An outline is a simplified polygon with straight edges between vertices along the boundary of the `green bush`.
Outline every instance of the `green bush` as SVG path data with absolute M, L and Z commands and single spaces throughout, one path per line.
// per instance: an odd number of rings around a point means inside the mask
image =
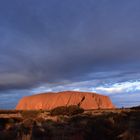
M 83 113 L 84 111 L 85 110 L 76 105 L 71 105 L 69 106 L 60 106 L 55 108 L 50 111 L 50 113 L 52 116 L 59 115 L 65 115 L 70 116 Z

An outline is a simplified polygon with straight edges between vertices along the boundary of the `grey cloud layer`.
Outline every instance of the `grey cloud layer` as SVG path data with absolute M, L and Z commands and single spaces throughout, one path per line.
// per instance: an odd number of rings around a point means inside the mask
M 127 79 L 126 76 L 123 80 L 122 75 L 128 73 L 130 78 L 130 72 L 133 79 L 140 78 L 140 77 L 134 73 L 139 73 L 140 45 L 140 8 L 139 10 L 140 1 L 122 0 L 115 1 L 107 0 L 101 0 L 100 2 L 97 0 L 81 0 L 73 1 L 64 0 L 60 1 L 56 0 L 51 1 L 47 0 L 40 1 L 36 0 L 26 0 L 22 1 L 12 0 L 14 1 L 6 0 L 0 3 L 0 77 L 0 90 L 25 88 L 31 88 L 45 82 L 60 82 L 66 80 L 73 81 L 88 80 L 93 78 L 95 79 L 103 79 L 109 73 L 119 71 L 119 75 L 118 77 L 120 81 Z M 96 75 L 97 72 L 105 72 L 105 74 L 100 75 Z M 112 75 L 112 80 L 116 75 Z M 89 75 L 91 72 L 93 76 Z

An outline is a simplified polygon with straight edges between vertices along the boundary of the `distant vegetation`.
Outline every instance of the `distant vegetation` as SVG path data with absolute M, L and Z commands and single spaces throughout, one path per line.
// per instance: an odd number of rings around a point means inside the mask
M 55 108 L 50 111 L 50 113 L 52 116 L 61 115 L 65 115 L 70 116 L 83 113 L 84 111 L 84 109 L 76 105 L 71 105 L 69 106 L 60 106 Z
M 22 111 L 21 114 L 24 119 L 36 119 L 39 115 L 41 112 L 40 110 L 24 110 L 26 111 Z
M 131 109 L 138 110 L 140 110 L 140 106 L 134 106 L 136 107 L 132 107 Z
M 22 112 L 19 110 L 0 110 L 0 114 L 16 114 Z

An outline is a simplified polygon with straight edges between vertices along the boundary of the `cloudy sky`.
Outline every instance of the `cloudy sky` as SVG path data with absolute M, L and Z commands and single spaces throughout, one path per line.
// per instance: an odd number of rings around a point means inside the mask
M 0 108 L 14 108 L 18 101 L 21 97 L 42 92 L 56 91 L 71 90 L 96 92 L 110 96 L 114 104 L 119 107 L 126 106 L 140 105 L 140 25 L 140 0 L 58 0 L 1 0 L 0 3 Z

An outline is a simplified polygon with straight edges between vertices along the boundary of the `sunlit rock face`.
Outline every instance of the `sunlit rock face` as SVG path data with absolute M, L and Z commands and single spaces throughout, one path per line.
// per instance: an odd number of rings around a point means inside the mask
M 23 97 L 19 102 L 16 107 L 17 110 L 35 110 L 42 109 L 49 110 L 59 106 L 79 105 L 83 108 L 86 109 L 108 109 L 115 108 L 115 107 L 112 103 L 109 97 L 107 96 L 102 95 L 94 93 L 85 92 L 67 91 L 63 91 L 65 92 L 51 93 L 46 93 L 38 94 L 30 96 Z

